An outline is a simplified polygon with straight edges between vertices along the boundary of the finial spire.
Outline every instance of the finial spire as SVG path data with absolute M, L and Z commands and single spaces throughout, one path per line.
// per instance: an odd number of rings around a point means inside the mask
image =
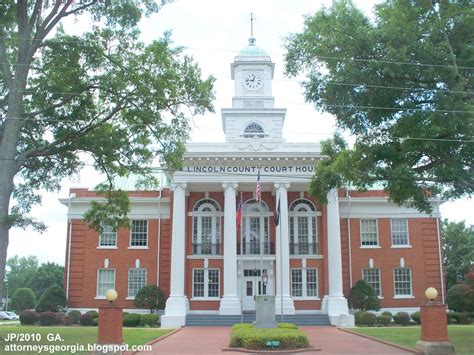
M 254 18 L 253 13 L 250 13 L 250 17 L 251 31 L 251 35 L 249 39 L 249 46 L 255 46 L 255 43 L 256 41 L 254 37 L 253 30 L 253 23 L 255 19 L 255 16 Z

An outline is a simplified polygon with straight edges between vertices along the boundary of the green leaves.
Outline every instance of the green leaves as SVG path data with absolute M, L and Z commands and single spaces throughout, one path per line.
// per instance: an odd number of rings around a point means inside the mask
M 393 202 L 414 206 L 423 211 L 431 212 L 428 197 L 440 191 L 444 198 L 455 198 L 472 194 L 474 190 L 473 142 L 474 130 L 473 110 L 474 104 L 474 66 L 473 37 L 467 34 L 474 32 L 474 14 L 469 3 L 417 3 L 399 0 L 384 2 L 376 7 L 376 19 L 372 23 L 349 1 L 335 1 L 331 7 L 306 18 L 304 31 L 287 38 L 286 71 L 289 76 L 304 74 L 308 77 L 303 86 L 306 99 L 318 108 L 335 115 L 338 127 L 356 136 L 355 145 L 348 150 L 334 141 L 325 153 L 330 159 L 318 165 L 315 177 L 311 183 L 311 190 L 321 198 L 330 188 L 349 183 L 363 190 L 376 182 L 382 182 Z

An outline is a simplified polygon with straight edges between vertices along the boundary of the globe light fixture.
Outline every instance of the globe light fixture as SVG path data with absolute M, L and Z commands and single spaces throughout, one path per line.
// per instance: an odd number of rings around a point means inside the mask
M 265 270 L 263 270 L 262 278 L 264 286 L 265 285 L 268 283 L 268 278 L 267 271 Z
M 118 296 L 117 292 L 113 289 L 110 289 L 106 291 L 105 296 L 106 298 L 110 303 L 111 304 L 116 300 Z
M 437 298 L 438 294 L 438 293 L 437 289 L 433 287 L 428 287 L 425 292 L 425 296 L 431 301 L 433 301 Z

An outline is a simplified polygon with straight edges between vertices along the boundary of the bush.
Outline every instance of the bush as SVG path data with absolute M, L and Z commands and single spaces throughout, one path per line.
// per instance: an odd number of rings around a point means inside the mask
M 56 320 L 56 324 L 59 325 L 66 325 L 66 317 L 67 317 L 66 313 L 61 312 L 57 312 L 56 314 L 55 312 Z
M 142 314 L 140 318 L 140 323 L 139 323 L 141 327 L 155 327 L 159 324 L 160 320 L 160 316 L 157 314 Z
M 67 314 L 64 318 L 64 325 L 69 326 L 74 324 L 74 320 L 68 315 Z
M 92 325 L 94 326 L 98 326 L 99 320 L 98 318 L 93 318 L 92 321 Z
M 397 314 L 393 316 L 394 323 L 404 326 L 408 325 L 410 321 L 410 317 L 408 313 L 406 312 L 398 312 Z
M 358 325 L 360 324 L 360 316 L 365 312 L 363 311 L 357 311 L 353 314 L 355 319 L 355 324 Z
M 58 320 L 55 312 L 47 311 L 46 312 L 42 312 L 39 317 L 40 325 L 43 326 L 57 325 L 58 324 Z
M 375 289 L 365 281 L 366 280 L 361 279 L 351 288 L 349 296 L 349 303 L 350 307 L 355 309 L 366 310 L 380 310 L 380 303 L 377 296 Z
M 20 313 L 19 319 L 22 325 L 30 325 L 34 324 L 39 321 L 39 315 L 38 313 L 34 311 L 29 311 L 27 310 Z
M 89 313 L 85 313 L 80 316 L 80 322 L 81 326 L 92 326 L 93 324 L 93 318 Z
M 449 289 L 447 295 L 447 299 L 448 309 L 459 312 L 474 312 L 474 286 L 462 284 L 458 284 Z
M 99 313 L 98 312 L 94 310 L 91 310 L 87 312 L 86 313 L 91 315 L 93 319 L 97 318 L 99 317 Z
M 290 323 L 278 323 L 278 328 L 287 329 L 295 329 L 295 330 L 299 328 L 294 324 Z
M 452 312 L 451 314 L 451 318 L 455 320 L 457 324 L 470 324 L 469 317 L 469 313 L 465 312 Z
M 374 326 L 376 319 L 376 315 L 373 313 L 363 311 L 365 312 L 361 312 L 358 316 L 358 324 L 356 325 L 373 326 Z
M 381 313 L 381 315 L 385 315 L 390 317 L 391 320 L 392 318 L 392 313 L 388 311 L 385 311 Z
M 377 324 L 379 324 L 383 326 L 388 326 L 391 322 L 391 316 L 383 314 L 378 316 L 377 315 L 376 320 Z
M 53 285 L 46 290 L 41 297 L 35 309 L 39 312 L 44 312 L 46 311 L 57 312 L 66 307 L 67 303 L 66 295 L 64 291 L 61 287 L 57 285 Z
M 291 329 L 288 325 L 283 325 L 283 327 L 268 329 L 259 329 L 250 324 L 239 324 L 233 326 L 231 338 L 229 346 L 232 347 L 238 347 L 248 349 L 267 349 L 266 342 L 271 340 L 280 342 L 280 349 L 294 349 L 305 348 L 309 346 L 308 338 L 304 333 L 297 329 Z
M 123 317 L 123 326 L 126 327 L 136 327 L 140 324 L 141 316 L 140 314 L 132 313 L 128 314 Z
M 154 285 L 147 285 L 139 290 L 135 297 L 134 304 L 138 307 L 150 309 L 150 313 L 154 313 L 155 310 L 159 309 L 163 309 L 165 306 L 165 299 L 164 295 L 162 291 L 158 286 Z
M 81 312 L 77 310 L 73 310 L 69 312 L 68 315 L 71 319 L 72 320 L 72 324 L 79 324 L 79 320 L 81 315 Z
M 36 305 L 36 300 L 35 296 L 33 292 L 30 288 L 17 288 L 13 294 L 10 301 L 10 305 L 11 309 L 15 310 L 19 313 L 29 309 L 34 309 Z
M 421 321 L 420 312 L 416 312 L 412 314 L 411 315 L 411 319 L 418 324 L 421 324 Z

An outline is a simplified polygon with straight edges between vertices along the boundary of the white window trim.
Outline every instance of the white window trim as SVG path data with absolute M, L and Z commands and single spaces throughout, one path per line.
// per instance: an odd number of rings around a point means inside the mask
M 379 271 L 379 283 L 380 295 L 377 296 L 379 300 L 380 299 L 384 299 L 383 295 L 382 284 L 382 275 L 381 268 L 379 267 L 376 267 L 372 268 L 363 268 L 361 271 L 362 275 L 362 279 L 364 279 L 364 269 L 378 269 Z
M 147 285 L 148 277 L 148 270 L 149 269 L 140 267 L 141 268 L 130 268 L 128 269 L 127 290 L 127 295 L 126 299 L 129 300 L 134 300 L 135 298 L 135 296 L 130 296 L 130 270 L 145 270 L 145 284 L 143 287 Z
M 293 299 L 298 301 L 305 300 L 320 300 L 319 293 L 319 269 L 316 267 L 312 267 L 306 268 L 301 267 L 297 268 L 290 268 L 290 294 Z M 302 270 L 302 295 L 304 296 L 292 296 L 292 292 L 291 288 L 292 282 L 291 278 L 292 276 L 292 270 Z M 309 269 L 315 269 L 316 271 L 316 296 L 307 296 L 307 281 L 306 270 Z
M 147 226 L 146 245 L 144 246 L 132 246 L 131 241 L 132 243 L 132 225 L 130 225 L 129 240 L 129 245 L 127 249 L 149 249 L 149 220 L 147 219 L 134 219 L 130 222 L 133 223 L 133 221 L 145 221 L 147 222 Z
M 197 237 L 196 244 L 202 244 L 202 217 L 211 217 L 211 244 L 221 243 L 221 239 L 222 235 L 221 230 L 217 230 L 216 225 L 217 219 L 219 219 L 219 228 L 222 229 L 222 217 L 223 213 L 221 212 L 220 205 L 216 200 L 209 198 L 205 198 L 197 201 L 194 206 L 193 211 L 191 214 L 192 218 L 192 242 L 194 243 L 195 216 L 197 219 Z M 205 203 L 200 206 L 198 211 L 194 210 L 196 205 L 200 203 L 203 200 L 211 200 L 215 202 L 219 209 L 220 210 L 216 210 L 213 204 Z M 202 211 L 202 209 L 208 205 L 213 211 L 212 212 Z M 216 235 L 219 234 L 219 237 Z
M 115 230 L 115 245 L 101 245 L 101 241 L 102 233 L 99 233 L 98 244 L 97 249 L 117 249 L 117 239 L 118 237 L 117 230 Z
M 307 220 L 308 232 L 307 241 L 308 245 L 312 245 L 313 237 L 313 217 L 314 219 L 315 233 L 314 237 L 316 246 L 316 249 L 319 249 L 318 230 L 318 224 L 317 220 L 316 207 L 313 202 L 308 199 L 303 198 L 299 198 L 291 202 L 290 206 L 291 209 L 296 202 L 297 204 L 294 206 L 295 210 L 300 204 L 305 206 L 306 211 L 304 212 L 290 210 L 288 214 L 290 219 L 290 224 L 293 218 L 293 232 L 294 236 L 293 243 L 295 246 L 295 248 L 298 248 L 299 241 L 298 230 L 298 217 L 305 217 Z M 302 203 L 298 203 L 300 201 L 307 201 L 314 207 L 314 211 L 311 210 L 307 204 Z M 295 255 L 314 255 L 312 254 L 292 254 Z
M 106 299 L 105 295 L 103 296 L 98 295 L 98 290 L 99 272 L 101 270 L 113 270 L 114 272 L 114 288 L 115 290 L 116 280 L 116 269 L 114 268 L 98 268 L 96 274 L 96 294 L 94 298 L 95 299 Z
M 413 295 L 413 275 L 412 268 L 410 267 L 397 267 L 393 269 L 393 289 L 394 299 L 408 299 L 415 298 Z M 410 288 L 411 294 L 409 295 L 397 295 L 395 294 L 396 290 L 395 281 L 395 270 L 398 269 L 409 269 L 410 271 Z
M 378 224 L 378 218 L 361 218 L 359 222 L 360 228 L 359 233 L 360 231 L 360 248 L 365 248 L 370 249 L 377 248 L 381 248 L 379 237 Z M 370 221 L 375 220 L 376 224 L 376 230 L 377 244 L 375 245 L 363 245 L 362 242 L 362 233 L 363 235 L 362 228 L 362 221 L 369 221 L 370 219 Z
M 390 234 L 391 243 L 391 248 L 412 248 L 410 241 L 409 224 L 408 218 L 390 218 L 390 225 L 391 231 L 390 229 L 391 235 Z M 392 222 L 394 219 L 403 220 L 407 221 L 406 222 L 407 232 L 407 244 L 394 245 L 393 242 L 393 235 Z
M 192 271 L 192 296 L 191 300 L 220 300 L 221 298 L 221 273 L 219 268 L 193 268 Z M 202 297 L 195 297 L 194 294 L 194 284 L 195 286 L 194 277 L 194 270 L 204 270 L 204 296 Z M 209 292 L 209 270 L 216 270 L 218 271 L 219 279 L 218 277 L 219 282 L 218 287 L 218 296 L 216 297 L 210 297 L 208 296 Z

